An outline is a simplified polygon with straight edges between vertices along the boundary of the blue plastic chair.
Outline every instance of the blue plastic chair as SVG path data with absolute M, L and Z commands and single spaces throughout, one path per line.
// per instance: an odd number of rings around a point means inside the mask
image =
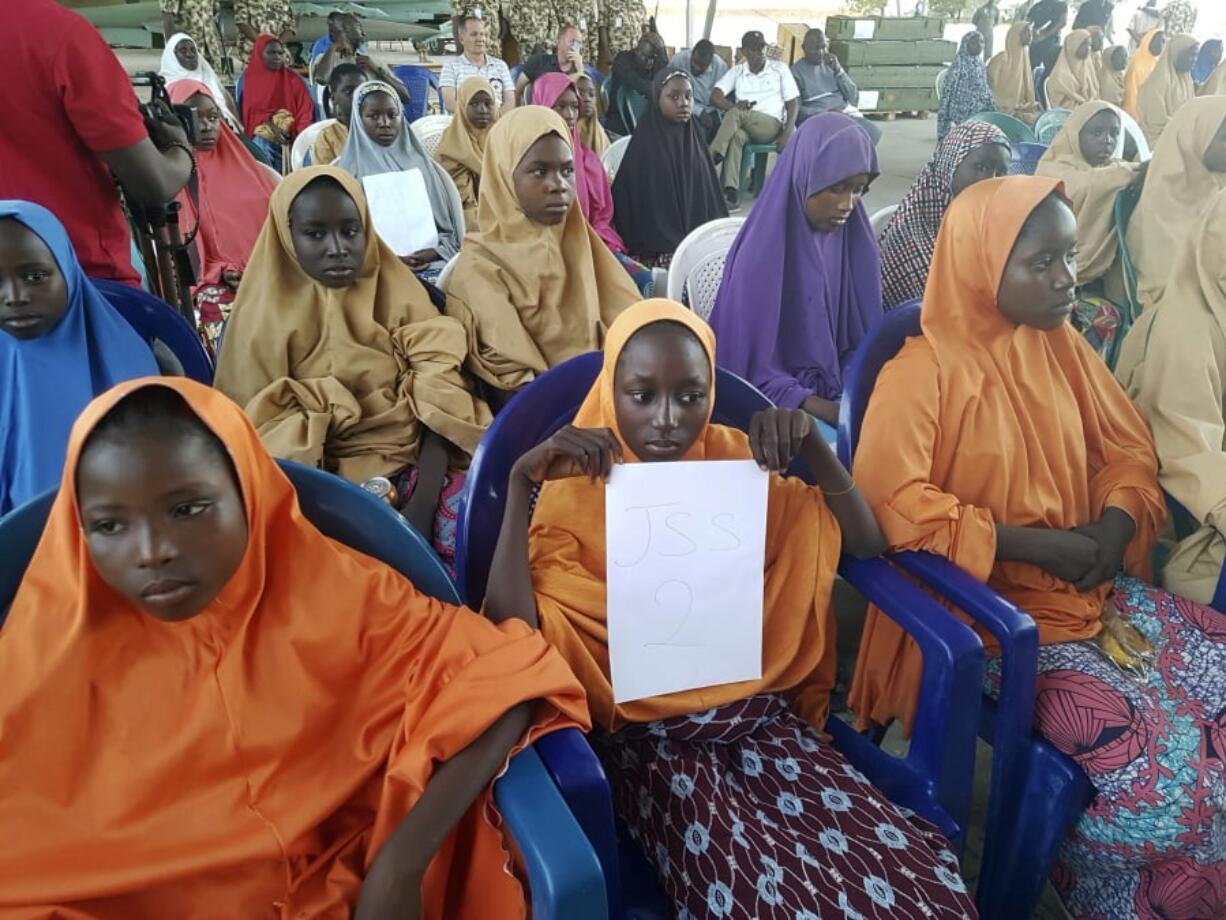
M 512 758 L 504 775 L 493 786 L 496 802 L 527 867 L 533 917 L 561 920 L 606 920 L 602 865 L 545 768 L 534 744 Z M 339 477 L 288 461 L 277 461 L 297 491 L 303 515 L 323 533 L 398 570 L 422 592 L 447 603 L 460 604 L 459 596 L 443 565 L 419 533 L 385 503 Z M 55 494 L 53 489 L 0 519 L 0 593 L 0 627 L 44 528 Z M 567 729 L 547 736 L 536 745 L 550 741 L 555 748 L 564 748 L 567 742 L 587 747 L 577 730 Z
M 585 72 L 592 81 L 598 90 L 602 87 L 605 76 L 600 70 L 593 65 L 587 64 L 585 67 Z
M 891 800 L 932 820 L 959 849 L 968 822 L 979 692 L 983 670 L 983 647 L 972 630 L 947 615 L 931 598 L 881 560 L 860 561 L 845 557 L 840 566 L 842 576 L 901 625 L 923 649 L 924 669 L 916 727 L 909 754 L 900 760 L 885 753 L 871 740 L 834 716 L 826 725 L 838 749 Z M 478 448 L 469 471 L 457 525 L 457 573 L 468 605 L 476 607 L 482 603 L 506 501 L 506 487 L 512 465 L 523 453 L 570 422 L 601 368 L 602 354 L 589 352 L 554 367 L 522 391 L 500 412 Z M 582 756 L 555 757 L 545 738 L 537 748 L 604 865 L 610 917 L 672 917 L 672 913 L 646 860 L 623 835 L 620 850 L 607 781 L 591 750 Z M 771 405 L 764 395 L 733 374 L 719 370 L 713 421 L 744 429 L 754 413 Z
M 1181 541 L 1190 536 L 1201 528 L 1201 523 L 1185 506 L 1164 490 L 1164 496 L 1170 515 L 1176 539 Z M 1214 595 L 1209 606 L 1226 614 L 1226 564 L 1221 571 Z
M 983 858 L 976 897 L 981 916 L 995 920 L 1029 917 L 1048 877 L 1061 841 L 1092 799 L 1093 787 L 1083 770 L 1034 731 L 1033 716 L 1039 635 L 1033 620 L 1025 612 L 945 558 L 928 553 L 906 552 L 890 556 L 893 562 L 945 598 L 995 638 L 1001 647 L 1002 677 L 998 699 L 984 697 L 979 735 L 993 746 L 993 762 Z M 865 412 L 880 370 L 899 350 L 907 338 L 921 334 L 919 302 L 915 301 L 891 310 L 860 343 L 846 373 L 840 414 L 839 457 L 850 470 Z
M 1047 144 L 1020 142 L 1012 145 L 1012 157 L 1009 169 L 1009 175 L 1033 175 L 1041 158 L 1048 149 Z
M 1042 109 L 1046 110 L 1048 107 L 1048 101 L 1045 87 L 1047 76 L 1045 64 L 1040 63 L 1033 69 L 1033 77 L 1036 100 Z
M 406 87 L 410 95 L 410 101 L 404 107 L 406 120 L 411 123 L 424 116 L 427 112 L 429 95 L 432 89 L 436 96 L 438 113 L 445 112 L 440 83 L 438 75 L 426 68 L 415 65 L 402 65 L 393 68 L 393 73 Z
M 168 347 L 183 367 L 185 376 L 203 384 L 212 385 L 213 367 L 196 332 L 180 314 L 166 302 L 148 292 L 112 280 L 91 279 L 92 283 L 146 342 L 151 344 L 156 339 Z

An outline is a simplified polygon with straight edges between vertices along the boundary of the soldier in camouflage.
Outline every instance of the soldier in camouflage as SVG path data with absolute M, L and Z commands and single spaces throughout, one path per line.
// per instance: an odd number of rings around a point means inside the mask
M 200 52 L 218 74 L 228 74 L 232 72 L 221 38 L 218 25 L 219 5 L 218 0 L 160 0 L 164 40 L 168 41 L 173 34 L 181 32 L 190 36 Z
M 234 20 L 240 34 L 238 46 L 239 57 L 244 68 L 248 62 L 256 39 L 263 34 L 275 35 L 283 43 L 291 39 L 295 34 L 296 21 L 290 0 L 234 0 Z

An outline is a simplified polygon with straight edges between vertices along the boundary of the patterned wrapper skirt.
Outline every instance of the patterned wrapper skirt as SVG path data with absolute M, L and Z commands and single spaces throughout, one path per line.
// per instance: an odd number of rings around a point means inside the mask
M 1226 914 L 1226 615 L 1123 575 L 1116 580 L 1112 601 L 1122 615 L 1154 645 L 1155 660 L 1148 674 L 1138 675 L 1118 669 L 1092 642 L 1062 643 L 1040 647 L 1035 715 L 1037 728 L 1051 744 L 1074 759 L 1088 773 L 1097 795 L 1064 842 L 1052 878 L 1070 913 L 1083 920 L 1214 920 Z M 993 694 L 999 683 L 999 659 L 989 659 L 988 690 Z
M 977 915 L 959 872 L 958 860 L 937 828 L 905 809 L 893 805 L 777 695 L 768 693 L 702 713 L 624 728 L 613 734 L 595 733 L 592 739 L 612 784 L 615 806 L 636 843 L 655 867 L 664 891 L 675 904 L 679 919 L 793 920 L 877 918 L 963 918 Z

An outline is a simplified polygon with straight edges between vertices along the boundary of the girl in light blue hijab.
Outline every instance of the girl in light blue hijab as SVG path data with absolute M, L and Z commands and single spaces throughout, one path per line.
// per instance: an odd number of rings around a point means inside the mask
M 70 428 L 82 409 L 97 395 L 124 380 L 158 374 L 158 366 L 150 348 L 95 287 L 80 267 L 64 227 L 49 210 L 25 201 L 0 200 L 0 516 L 59 483 Z

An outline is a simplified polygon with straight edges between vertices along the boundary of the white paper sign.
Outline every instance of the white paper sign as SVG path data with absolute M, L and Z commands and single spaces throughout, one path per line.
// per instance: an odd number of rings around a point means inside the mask
M 607 611 L 611 678 L 615 703 L 682 691 L 762 677 L 763 600 L 768 476 L 750 460 L 616 464 L 606 486 Z
M 876 20 L 872 19 L 859 19 L 854 21 L 854 40 L 871 40 L 875 34 Z
M 424 177 L 418 168 L 405 171 L 385 173 L 368 176 L 362 180 L 374 226 L 378 234 L 398 256 L 406 256 L 422 250 L 434 248 L 438 245 L 439 237 Z
M 856 109 L 863 111 L 871 111 L 877 109 L 879 102 L 880 92 L 876 90 L 860 90 Z

